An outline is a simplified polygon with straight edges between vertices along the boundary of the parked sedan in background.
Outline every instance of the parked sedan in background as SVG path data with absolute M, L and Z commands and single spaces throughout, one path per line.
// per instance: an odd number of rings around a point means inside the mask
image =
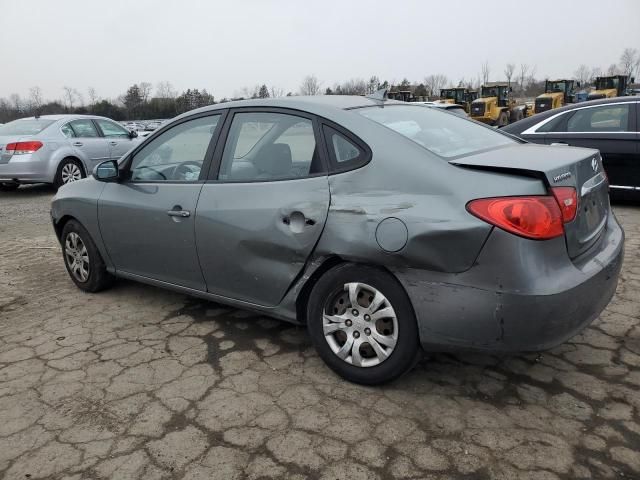
M 131 133 L 114 121 L 103 117 L 80 115 L 47 115 L 16 120 L 0 127 L 0 188 L 5 190 L 17 188 L 22 183 L 50 183 L 58 187 L 64 184 L 86 177 L 98 163 L 110 159 L 118 159 L 133 146 L 139 143 L 135 133 Z
M 606 182 L 597 150 L 529 145 L 485 126 L 424 106 L 364 97 L 324 96 L 233 102 L 206 107 L 180 116 L 119 160 L 98 164 L 93 177 L 62 188 L 52 202 L 52 217 L 69 275 L 79 288 L 92 292 L 106 288 L 116 275 L 260 312 L 307 326 L 320 357 L 339 374 L 352 381 L 373 384 L 392 380 L 412 367 L 420 351 L 465 348 L 492 352 L 537 350 L 552 347 L 581 331 L 604 309 L 615 291 L 622 260 L 624 235 L 609 207 Z
M 530 142 L 552 145 L 567 145 L 594 148 L 600 150 L 605 171 L 608 176 L 612 193 L 631 193 L 635 198 L 640 198 L 640 97 L 617 97 L 574 104 L 535 115 L 500 129 Z

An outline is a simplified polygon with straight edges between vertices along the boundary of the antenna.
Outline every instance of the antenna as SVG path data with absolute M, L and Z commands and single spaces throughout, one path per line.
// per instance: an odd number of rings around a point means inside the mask
M 383 102 L 387 100 L 387 96 L 388 90 L 387 88 L 383 88 L 378 90 L 372 94 L 368 95 L 366 95 L 366 99 L 367 98 L 377 101 Z

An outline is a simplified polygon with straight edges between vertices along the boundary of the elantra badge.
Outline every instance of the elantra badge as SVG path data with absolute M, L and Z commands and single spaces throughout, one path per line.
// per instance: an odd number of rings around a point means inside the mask
M 566 172 L 559 175 L 553 177 L 553 181 L 556 183 L 569 178 L 571 177 L 571 172 Z

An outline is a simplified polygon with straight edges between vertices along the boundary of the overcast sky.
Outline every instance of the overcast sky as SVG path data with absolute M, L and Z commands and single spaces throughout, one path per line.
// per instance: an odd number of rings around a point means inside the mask
M 430 73 L 443 73 L 453 80 L 476 78 L 485 59 L 491 64 L 490 80 L 504 80 L 503 68 L 507 62 L 535 64 L 537 78 L 571 76 L 580 63 L 604 68 L 618 61 L 624 47 L 640 48 L 640 0 L 522 1 L 505 0 L 379 1 L 230 0 L 226 1 L 168 0 L 111 0 L 105 3 L 91 0 L 0 0 L 0 98 L 15 92 L 27 97 L 30 86 L 40 86 L 46 99 L 61 98 L 63 85 L 73 86 L 86 96 L 88 86 L 94 87 L 101 98 L 115 98 L 134 83 L 170 81 L 176 90 L 204 87 L 217 98 L 239 94 L 243 86 L 265 84 L 296 92 L 304 75 L 315 74 L 324 88 L 349 78 L 377 76 L 383 80 L 400 81 L 405 77 L 418 82 Z

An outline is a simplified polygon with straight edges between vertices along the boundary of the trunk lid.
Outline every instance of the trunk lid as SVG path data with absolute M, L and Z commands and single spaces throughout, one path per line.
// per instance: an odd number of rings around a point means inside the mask
M 609 209 L 608 182 L 603 169 L 599 151 L 590 149 L 570 147 L 525 144 L 506 147 L 450 160 L 451 164 L 478 169 L 504 171 L 543 178 L 549 187 L 570 186 L 576 188 L 578 203 L 575 220 L 564 225 L 565 235 L 569 257 L 574 258 L 585 252 L 596 242 L 606 225 Z

